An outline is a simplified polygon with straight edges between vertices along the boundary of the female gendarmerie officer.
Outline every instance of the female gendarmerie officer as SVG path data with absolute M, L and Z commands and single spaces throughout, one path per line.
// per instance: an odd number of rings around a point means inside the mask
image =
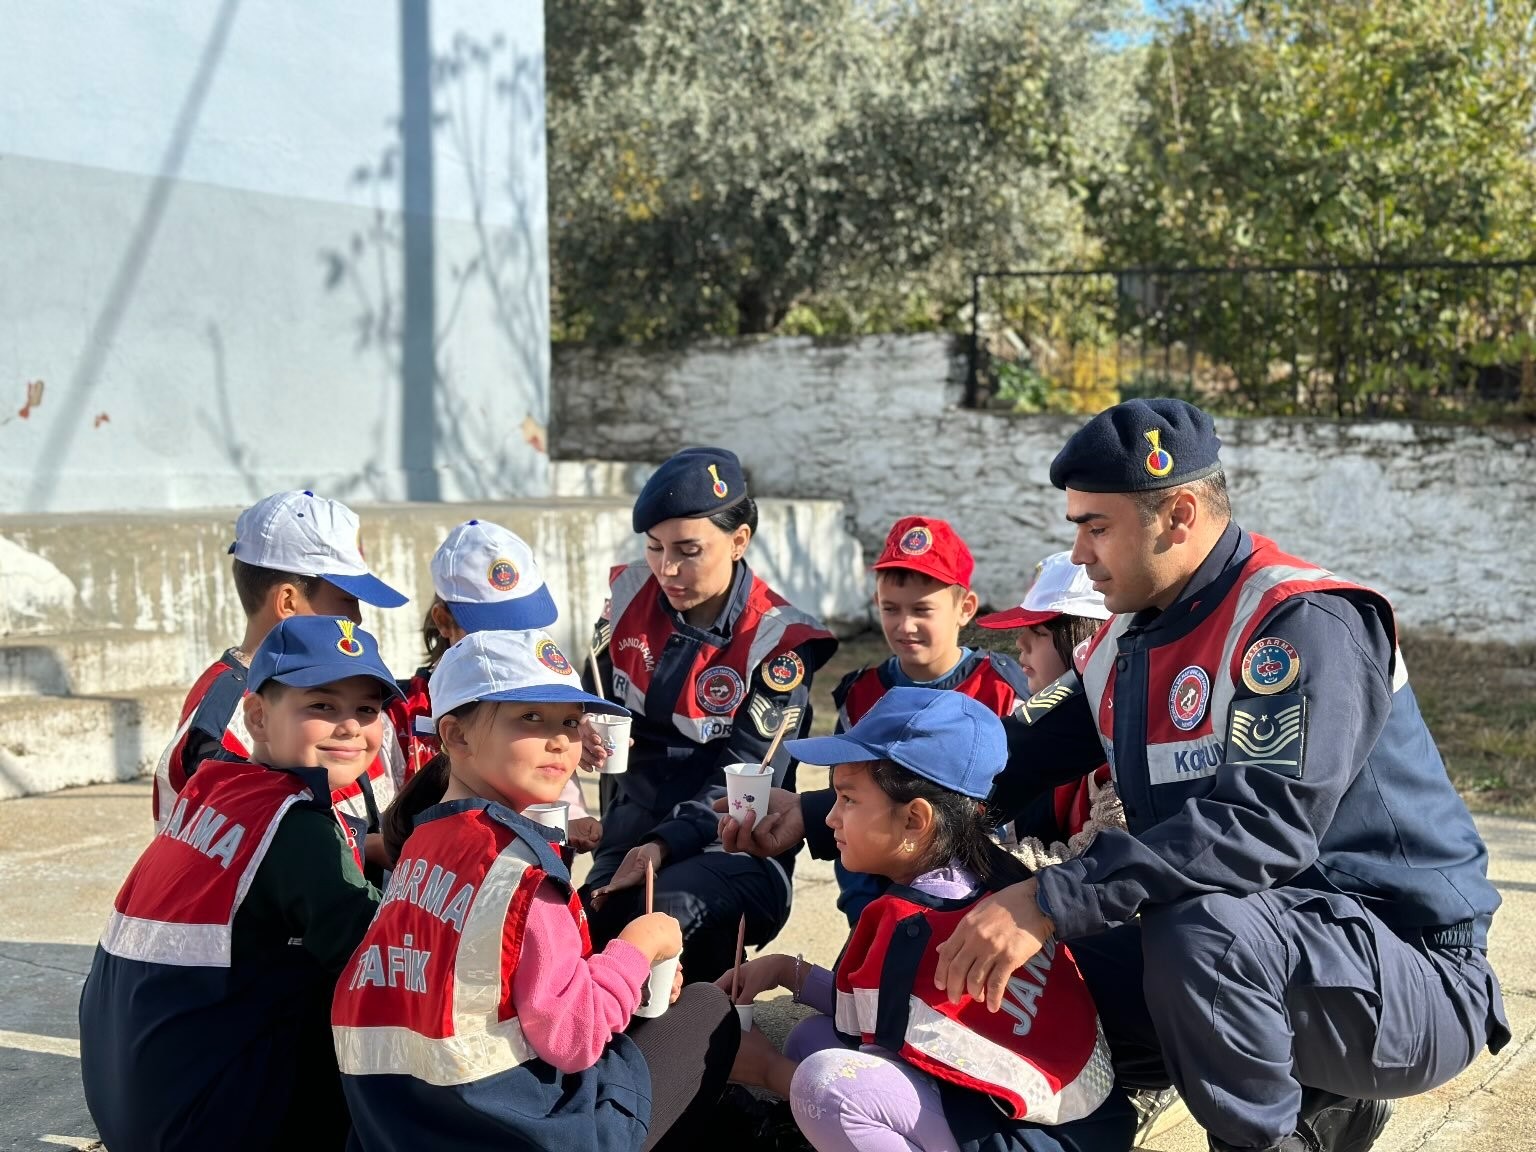
M 757 512 L 735 454 L 716 447 L 683 450 L 663 464 L 644 487 L 633 509 L 633 529 L 645 536 L 646 560 L 612 570 L 610 601 L 593 643 L 602 693 L 634 713 L 628 772 L 605 777 L 604 835 L 594 857 L 586 889 L 594 947 L 600 948 L 642 910 L 646 859 L 656 865 L 655 910 L 670 913 L 682 924 L 686 979 L 711 981 L 733 964 L 739 919 L 745 914 L 749 944 L 771 941 L 789 916 L 793 851 L 773 860 L 723 852 L 711 803 L 724 792 L 723 765 L 762 759 L 781 723 L 787 740 L 806 734 L 810 724 L 809 690 L 812 676 L 834 653 L 838 642 L 810 616 L 789 604 L 753 574 L 743 557 L 757 526 Z M 775 787 L 794 789 L 794 764 L 781 746 L 773 758 Z

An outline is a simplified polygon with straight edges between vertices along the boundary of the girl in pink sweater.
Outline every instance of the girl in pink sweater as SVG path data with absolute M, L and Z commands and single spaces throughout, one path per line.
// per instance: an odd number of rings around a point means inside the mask
M 451 1136 L 455 1148 L 537 1147 L 585 1152 L 636 1152 L 682 1134 L 719 1095 L 734 1058 L 740 1029 L 726 997 L 711 985 L 671 986 L 671 1006 L 657 1018 L 633 1020 L 655 962 L 677 956 L 683 943 L 676 919 L 660 913 L 634 919 L 601 953 L 592 954 L 584 915 L 552 839 L 561 835 L 519 815 L 531 805 L 556 801 L 581 757 L 579 725 L 584 710 L 619 712 L 619 707 L 581 692 L 567 659 L 543 632 L 473 632 L 447 651 L 431 676 L 430 693 L 442 753 L 407 785 L 400 811 L 409 811 L 412 789 L 443 798 L 416 816 L 373 924 L 337 987 L 332 1016 L 333 1033 L 358 1143 L 369 1152 L 435 1147 Z

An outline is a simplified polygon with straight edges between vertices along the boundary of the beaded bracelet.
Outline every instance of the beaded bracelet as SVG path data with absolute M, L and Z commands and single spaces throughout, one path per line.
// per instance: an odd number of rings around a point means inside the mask
M 803 953 L 796 956 L 796 965 L 793 979 L 792 1002 L 797 1004 L 802 1003 L 801 998 L 804 983 L 803 968 Z

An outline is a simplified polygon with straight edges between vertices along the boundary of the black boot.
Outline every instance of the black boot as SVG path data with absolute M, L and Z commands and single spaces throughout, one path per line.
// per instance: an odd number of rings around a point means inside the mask
M 1304 1100 L 1303 1111 L 1297 1131 L 1262 1152 L 1369 1152 L 1384 1129 L 1392 1112 L 1392 1101 L 1349 1098 L 1325 1093 L 1323 1100 L 1315 1096 L 1309 1101 Z M 1235 1152 L 1230 1146 L 1210 1135 L 1208 1142 L 1211 1152 Z

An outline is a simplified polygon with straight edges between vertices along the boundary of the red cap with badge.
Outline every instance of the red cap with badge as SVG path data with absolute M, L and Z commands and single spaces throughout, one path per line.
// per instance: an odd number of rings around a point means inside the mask
M 969 589 L 974 569 L 974 561 L 967 545 L 945 520 L 913 516 L 898 520 L 888 534 L 882 553 L 873 567 L 876 571 L 884 569 L 904 569 L 921 573 L 945 584 L 956 585 Z

